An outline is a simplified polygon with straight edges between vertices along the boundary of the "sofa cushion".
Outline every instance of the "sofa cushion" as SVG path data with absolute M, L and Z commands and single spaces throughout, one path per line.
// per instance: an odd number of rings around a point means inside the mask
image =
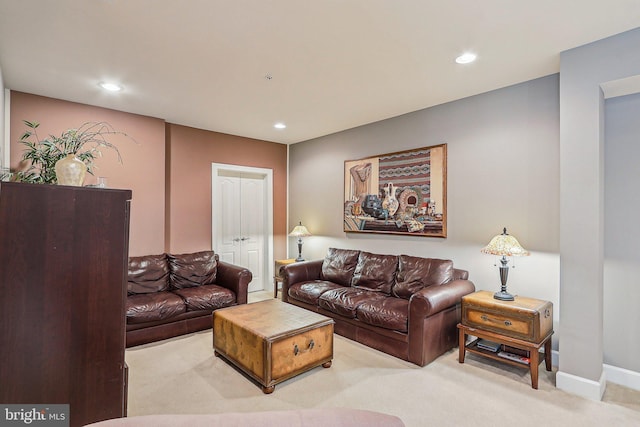
M 217 270 L 217 258 L 213 251 L 203 251 L 199 252 L 186 254 L 167 254 L 169 264 L 172 289 L 179 289 L 205 285 L 211 285 L 215 283 Z
M 395 281 L 395 277 L 398 264 L 398 257 L 394 255 L 382 255 L 369 253 L 364 251 L 360 253 L 351 283 L 353 287 L 390 294 Z
M 217 285 L 204 285 L 195 287 L 179 289 L 172 291 L 183 299 L 186 305 L 187 311 L 212 310 L 233 305 L 236 301 L 236 297 L 235 293 L 228 289 Z
M 365 302 L 370 302 L 373 304 L 385 298 L 384 294 L 367 290 L 349 287 L 342 287 L 342 288 L 330 290 L 324 293 L 318 298 L 318 306 L 339 315 L 350 318 L 355 318 L 357 307 Z
M 168 291 L 161 292 L 132 295 L 126 298 L 126 317 L 127 323 L 142 323 L 161 320 L 176 316 L 186 311 L 186 307 L 182 298 Z
M 316 306 L 318 303 L 318 299 L 323 293 L 333 289 L 337 289 L 345 287 L 335 283 L 320 280 L 296 283 L 288 288 L 288 297 Z
M 289 291 L 288 293 L 289 297 L 312 305 L 318 305 L 318 298 L 324 293 L 333 289 L 339 289 L 345 287 L 335 283 L 322 280 L 313 280 L 308 282 L 301 282 L 289 287 Z
M 359 305 L 356 310 L 356 316 L 358 320 L 371 325 L 401 332 L 408 332 L 408 313 L 409 301 L 407 300 L 391 296 L 382 300 L 366 301 Z
M 129 295 L 133 294 L 150 293 L 164 291 L 169 288 L 169 268 L 167 262 L 166 253 L 159 255 L 151 255 L 134 257 L 130 257 L 128 261 L 128 278 L 127 289 Z
M 404 255 L 400 255 L 399 260 L 398 273 L 396 279 L 396 283 L 393 289 L 393 294 L 401 298 L 409 299 L 414 293 L 426 287 L 441 285 L 450 281 L 453 276 L 453 262 L 450 260 L 416 257 Z
M 339 284 L 343 286 L 349 286 L 357 263 L 360 251 L 356 250 L 352 250 L 329 248 L 323 261 L 321 273 L 321 279 Z

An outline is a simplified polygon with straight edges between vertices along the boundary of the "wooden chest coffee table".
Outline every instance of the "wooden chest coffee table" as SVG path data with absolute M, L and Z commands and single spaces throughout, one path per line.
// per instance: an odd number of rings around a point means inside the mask
M 333 355 L 333 319 L 275 299 L 220 309 L 213 312 L 213 346 L 216 356 L 220 356 L 232 363 L 251 378 L 260 384 L 264 393 L 273 393 L 276 384 L 321 365 L 326 368 L 331 366 Z

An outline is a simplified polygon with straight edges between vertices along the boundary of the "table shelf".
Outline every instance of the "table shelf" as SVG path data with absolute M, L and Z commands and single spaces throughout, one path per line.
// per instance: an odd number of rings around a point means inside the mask
M 530 368 L 530 362 L 526 362 L 522 361 L 520 362 L 509 359 L 498 355 L 498 352 L 491 352 L 493 351 L 483 349 L 477 346 L 479 339 L 477 339 L 466 345 L 466 351 L 471 353 L 480 355 L 497 361 L 506 363 L 510 365 L 522 368 Z M 543 360 L 539 360 L 540 363 Z

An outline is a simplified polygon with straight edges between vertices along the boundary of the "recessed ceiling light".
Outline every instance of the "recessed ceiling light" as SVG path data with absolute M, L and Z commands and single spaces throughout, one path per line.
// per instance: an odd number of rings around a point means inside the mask
M 285 129 L 286 127 L 287 126 L 283 123 L 279 122 L 274 124 L 274 128 L 279 129 Z
M 108 91 L 115 92 L 121 91 L 123 88 L 119 85 L 114 83 L 106 82 L 103 82 L 99 83 L 99 86 Z
M 459 56 L 455 59 L 455 62 L 459 64 L 467 64 L 472 62 L 476 60 L 477 56 L 476 54 L 471 53 L 467 52 Z

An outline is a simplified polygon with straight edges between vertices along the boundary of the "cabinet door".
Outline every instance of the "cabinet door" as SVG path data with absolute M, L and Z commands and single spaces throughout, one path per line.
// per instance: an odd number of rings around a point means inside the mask
M 70 426 L 78 426 L 101 420 L 125 415 L 125 386 L 124 377 L 126 269 L 128 253 L 128 236 L 130 191 L 2 182 L 0 186 L 0 354 L 1 402 L 27 404 L 70 404 Z

